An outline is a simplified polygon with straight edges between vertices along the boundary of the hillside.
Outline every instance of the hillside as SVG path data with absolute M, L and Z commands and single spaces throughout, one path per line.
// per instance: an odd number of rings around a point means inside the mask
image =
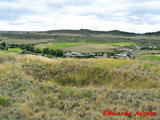
M 78 30 L 53 30 L 47 31 L 45 32 L 50 34 L 53 33 L 64 33 L 79 34 L 105 34 L 120 35 L 130 35 L 128 36 L 136 35 L 136 33 L 131 33 L 117 30 L 109 31 L 97 31 L 85 29 L 82 29 Z M 42 31 L 41 33 L 43 33 Z
M 61 30 L 41 31 L 36 31 L 32 32 L 22 31 L 1 31 L 0 34 L 0 40 L 5 42 L 9 44 L 29 44 L 27 43 L 34 44 L 42 44 L 54 42 L 76 42 L 81 43 L 79 42 L 94 43 L 113 43 L 126 42 L 130 42 L 134 43 L 139 47 L 143 49 L 147 49 L 151 47 L 153 47 L 157 49 L 160 49 L 160 39 L 158 33 L 159 32 L 153 33 L 140 34 L 125 32 L 116 30 L 110 31 L 96 31 L 84 29 L 79 29 L 81 30 Z
M 121 111 L 125 111 L 127 110 L 134 113 L 138 110 L 141 111 L 154 111 L 158 113 L 160 112 L 160 94 L 159 96 L 160 88 L 160 65 L 159 61 L 138 60 L 116 59 L 83 59 L 59 58 L 51 59 L 44 57 L 29 55 L 21 55 L 5 53 L 0 53 L 0 118 L 3 120 L 51 120 L 106 120 L 106 119 L 103 115 L 103 110 Z M 136 120 L 135 115 L 131 116 L 124 116 L 120 117 L 112 116 L 108 116 L 107 120 L 111 120 L 115 119 L 118 120 L 127 119 Z M 160 117 L 158 114 L 153 118 L 158 120 Z

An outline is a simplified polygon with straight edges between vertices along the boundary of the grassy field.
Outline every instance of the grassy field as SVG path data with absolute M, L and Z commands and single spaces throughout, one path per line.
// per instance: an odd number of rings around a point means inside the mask
M 148 112 L 153 111 L 158 114 L 154 117 L 149 118 L 152 119 L 159 120 L 160 118 L 160 98 L 160 63 L 158 58 L 157 61 L 147 61 L 120 59 L 81 59 L 61 58 L 51 59 L 44 57 L 29 55 L 23 55 L 4 53 L 0 53 L 0 118 L 3 120 L 41 120 L 39 119 L 48 120 L 52 119 L 55 120 L 60 120 L 64 119 L 69 120 L 126 120 L 145 120 L 145 118 L 138 118 L 133 115 L 130 117 L 124 116 L 120 117 L 116 116 L 111 116 L 103 117 L 103 111 L 107 109 L 116 112 L 124 112 L 128 110 L 130 112 L 135 113 L 137 110 L 141 112 Z
M 84 45 L 80 45 L 71 47 L 64 48 L 61 50 L 68 51 L 73 51 L 83 53 L 89 53 L 100 52 L 113 51 L 113 49 L 115 49 L 119 47 L 109 45 L 101 44 L 82 44 Z
M 156 62 L 160 61 L 160 54 L 146 54 L 142 55 L 138 55 L 136 58 L 137 60 L 141 60 L 141 61 L 145 60 L 154 61 L 158 61 Z
M 19 48 L 10 48 L 7 50 L 0 50 L 0 53 L 10 53 L 14 52 L 21 53 L 23 51 Z
M 106 43 L 104 44 L 108 45 L 121 46 L 133 46 L 133 43 L 131 42 L 118 42 L 116 43 Z
M 134 44 L 131 42 L 127 42 L 113 43 L 95 43 L 97 42 L 93 43 L 81 42 L 51 42 L 53 43 L 41 44 L 36 45 L 36 47 L 43 48 L 49 47 L 50 48 L 55 49 L 59 49 L 71 47 L 80 45 L 93 44 L 101 44 L 106 45 L 121 46 L 131 46 Z
M 48 47 L 52 49 L 60 49 L 69 47 L 81 45 L 85 44 L 89 44 L 87 43 L 79 43 L 65 42 L 54 42 L 46 44 L 40 44 L 35 46 L 39 48 L 44 48 Z
M 72 51 L 84 53 L 97 52 L 105 52 L 111 50 L 118 47 L 114 46 L 108 45 L 105 44 L 107 43 L 101 44 L 103 43 L 75 43 L 69 42 L 71 43 L 65 42 L 52 42 L 54 43 L 42 44 L 37 45 L 34 47 L 41 48 L 45 48 L 47 47 L 53 49 L 61 49 L 65 51 Z

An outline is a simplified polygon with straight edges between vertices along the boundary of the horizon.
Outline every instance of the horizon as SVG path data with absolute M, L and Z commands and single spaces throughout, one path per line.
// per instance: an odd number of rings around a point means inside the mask
M 11 0 L 13 1 L 5 0 L 0 0 L 0 8 L 1 12 L 0 21 L 1 31 L 46 31 L 53 30 L 70 29 L 77 30 L 83 28 L 91 30 L 102 31 L 109 31 L 116 30 L 135 33 L 144 33 L 160 31 L 160 20 L 159 22 L 160 16 L 160 1 L 156 0 L 141 0 L 143 1 L 133 0 L 128 1 L 126 0 L 118 0 L 120 1 L 112 0 L 78 0 L 80 1 L 72 0 L 58 0 L 60 1 L 52 0 L 40 0 L 36 1 L 28 0 Z
M 31 30 L 25 31 L 27 30 L 0 30 L 0 32 L 41 32 L 54 31 L 60 31 L 63 30 L 61 31 L 65 30 L 68 31 L 66 30 L 71 31 L 69 30 L 77 31 L 82 29 L 55 29 L 53 30 L 40 30 L 42 31 Z M 152 32 L 153 31 L 149 32 L 142 33 L 134 32 L 125 31 L 117 30 L 106 30 L 108 31 L 102 30 L 98 30 L 88 29 L 84 29 L 82 30 L 96 31 L 101 32 L 105 32 L 118 31 L 123 32 L 136 34 L 140 34 L 153 33 L 160 32 L 160 31 L 156 31 Z

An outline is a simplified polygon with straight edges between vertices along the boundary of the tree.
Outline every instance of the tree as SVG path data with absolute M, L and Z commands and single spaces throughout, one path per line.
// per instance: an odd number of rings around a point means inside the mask
M 62 50 L 58 49 L 56 51 L 56 55 L 59 57 L 63 57 L 64 54 Z
M 10 46 L 10 48 L 15 48 L 15 44 L 13 42 Z
M 39 48 L 37 48 L 33 51 L 36 53 L 42 53 L 42 50 Z
M 54 56 L 56 56 L 56 51 L 52 49 L 50 49 L 50 54 Z
M 44 54 L 49 54 L 50 52 L 49 48 L 44 48 L 43 51 Z
M 5 48 L 6 47 L 6 43 L 4 42 L 3 41 L 0 45 Z
M 35 49 L 33 45 L 31 44 L 26 44 L 24 47 L 25 50 L 29 51 L 34 52 L 34 48 Z

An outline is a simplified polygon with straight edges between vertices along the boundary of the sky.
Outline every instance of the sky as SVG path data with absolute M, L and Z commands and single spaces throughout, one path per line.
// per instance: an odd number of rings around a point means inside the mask
M 160 31 L 160 0 L 0 0 L 0 30 L 18 31 L 22 30 L 23 31 L 44 31 L 48 30 L 67 29 L 86 29 L 106 31 L 113 30 L 118 30 L 132 32 L 140 33 Z

